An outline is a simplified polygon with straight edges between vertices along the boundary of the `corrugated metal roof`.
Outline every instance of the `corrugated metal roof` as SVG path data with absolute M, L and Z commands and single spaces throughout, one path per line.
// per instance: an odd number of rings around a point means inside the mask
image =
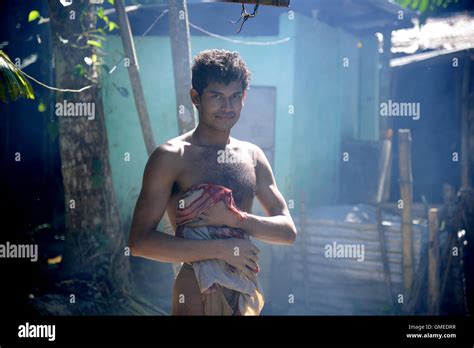
M 395 28 L 405 28 L 411 26 L 411 18 L 415 16 L 415 12 L 409 9 L 404 9 L 398 4 L 385 0 L 321 0 L 301 1 L 295 0 L 290 3 L 290 8 L 296 11 L 306 13 L 332 26 L 340 27 L 352 33 L 366 34 L 371 32 L 391 30 Z M 399 11 L 403 11 L 403 18 L 399 19 Z
M 392 53 L 397 54 L 407 54 L 405 56 L 393 58 L 390 65 L 393 67 L 433 58 L 443 55 L 474 48 L 474 16 L 467 14 L 459 14 L 448 17 L 442 18 L 428 18 L 425 24 L 421 26 L 415 22 L 415 26 L 411 28 L 392 31 Z
M 461 14 L 450 17 L 444 18 L 429 18 L 424 25 L 420 26 L 417 22 L 413 28 L 395 30 L 392 34 L 392 53 L 403 53 L 410 54 L 417 53 L 428 50 L 445 50 L 466 49 L 474 47 L 474 17 L 466 14 Z

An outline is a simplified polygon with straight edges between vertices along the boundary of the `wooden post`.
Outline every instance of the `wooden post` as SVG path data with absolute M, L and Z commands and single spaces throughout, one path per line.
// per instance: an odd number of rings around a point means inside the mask
M 389 165 L 391 158 L 391 130 L 386 132 L 386 139 L 383 140 L 383 145 L 381 157 L 381 164 L 379 174 L 378 190 L 376 200 L 377 227 L 384 273 L 384 281 L 386 290 L 386 294 L 388 301 L 391 305 L 395 305 L 390 275 L 389 262 L 387 254 L 385 239 L 382 223 L 382 213 L 381 204 L 387 188 L 386 183 L 388 175 Z
M 403 208 L 402 213 L 402 230 L 403 252 L 403 277 L 404 291 L 407 297 L 410 292 L 413 280 L 413 253 L 412 230 L 412 221 L 411 217 L 412 203 L 412 180 L 411 157 L 411 137 L 409 129 L 399 129 L 398 133 L 399 137 L 399 181 L 402 204 Z
M 172 55 L 175 90 L 176 99 L 177 121 L 179 134 L 185 133 L 193 129 L 196 125 L 197 120 L 194 107 L 189 94 L 191 87 L 191 50 L 189 24 L 188 13 L 186 4 L 186 0 L 169 0 L 169 32 Z M 174 236 L 174 231 L 169 220 L 167 211 L 164 216 L 164 232 Z M 175 276 L 177 275 L 182 265 L 179 263 L 172 263 Z
M 438 210 L 439 209 L 433 208 L 429 210 L 428 219 L 429 230 L 428 263 L 428 315 L 437 315 L 439 311 L 440 278 L 439 280 L 440 273 L 439 264 L 440 263 L 439 256 L 439 233 Z
M 188 15 L 186 0 L 169 0 L 169 27 L 170 39 L 173 62 L 173 67 L 175 86 L 178 126 L 180 134 L 186 133 L 194 128 L 196 124 L 195 110 L 189 94 L 191 87 L 191 56 L 190 39 Z
M 393 133 L 392 129 L 387 129 L 385 133 L 385 138 L 382 143 L 381 160 L 381 164 L 379 168 L 379 178 L 378 183 L 376 200 L 377 204 L 382 203 L 387 195 L 388 188 L 387 183 L 390 174 L 389 170 L 392 156 L 392 137 Z
M 138 115 L 148 155 L 152 153 L 156 146 L 150 122 L 143 91 L 139 73 L 139 68 L 131 30 L 127 15 L 125 9 L 123 0 L 115 0 L 114 5 L 116 10 L 125 56 L 131 61 L 128 70 Z
M 378 47 L 382 49 L 382 53 L 378 54 L 380 67 L 379 72 L 379 86 L 380 84 L 379 99 L 381 101 L 386 101 L 392 98 L 393 94 L 391 88 L 392 78 L 393 72 L 390 66 L 390 61 L 393 55 L 391 51 L 391 44 L 392 46 L 391 37 L 392 28 L 388 28 L 382 31 L 383 38 L 382 47 Z M 391 127 L 393 123 L 391 117 L 379 117 L 379 134 L 386 134 L 387 131 L 391 131 L 390 127 Z

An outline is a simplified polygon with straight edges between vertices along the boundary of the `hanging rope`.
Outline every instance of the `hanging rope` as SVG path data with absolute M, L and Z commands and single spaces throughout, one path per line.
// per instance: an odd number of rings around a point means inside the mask
M 236 21 L 229 21 L 233 24 L 236 24 L 241 21 L 243 21 L 242 22 L 238 31 L 237 32 L 238 35 L 241 31 L 243 26 L 248 19 L 256 17 L 258 8 L 259 6 L 259 1 L 257 0 L 252 13 L 251 14 L 246 11 L 244 3 L 242 3 L 242 7 L 241 14 L 240 18 Z

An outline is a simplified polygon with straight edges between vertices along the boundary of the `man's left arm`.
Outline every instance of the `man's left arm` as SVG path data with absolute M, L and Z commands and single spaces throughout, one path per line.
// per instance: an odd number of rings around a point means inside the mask
M 255 146 L 255 149 L 257 189 L 256 196 L 268 215 L 267 217 L 259 216 L 247 213 L 247 217 L 241 220 L 237 220 L 235 227 L 241 228 L 254 238 L 262 241 L 274 244 L 286 244 L 290 245 L 294 243 L 297 233 L 293 220 L 290 214 L 286 203 L 276 184 L 274 176 L 270 165 L 264 153 L 259 147 Z

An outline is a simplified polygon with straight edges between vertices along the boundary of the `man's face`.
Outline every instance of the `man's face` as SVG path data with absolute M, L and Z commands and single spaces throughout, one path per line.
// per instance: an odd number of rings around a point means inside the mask
M 199 122 L 203 123 L 212 128 L 219 131 L 229 131 L 236 123 L 240 117 L 241 110 L 242 110 L 245 93 L 242 88 L 242 81 L 231 81 L 228 85 L 215 82 L 210 82 L 207 87 L 203 90 L 202 94 L 197 100 L 200 115 Z

